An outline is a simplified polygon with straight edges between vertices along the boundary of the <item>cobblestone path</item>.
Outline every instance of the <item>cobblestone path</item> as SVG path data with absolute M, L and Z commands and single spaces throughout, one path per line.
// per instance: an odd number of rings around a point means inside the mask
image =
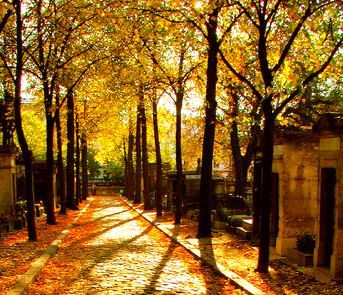
M 88 209 L 74 225 L 61 245 L 59 251 L 46 264 L 34 284 L 30 285 L 25 294 L 243 294 L 241 290 L 236 290 L 229 282 L 214 272 L 211 268 L 195 258 L 183 248 L 162 233 L 151 224 L 146 221 L 117 197 L 96 196 Z

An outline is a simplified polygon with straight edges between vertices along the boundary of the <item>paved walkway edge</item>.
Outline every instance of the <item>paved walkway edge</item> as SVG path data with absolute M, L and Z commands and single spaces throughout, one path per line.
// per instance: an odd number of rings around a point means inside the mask
M 69 232 L 69 231 L 77 221 L 89 207 L 93 200 L 93 198 L 88 198 L 89 202 L 79 213 L 70 224 L 66 226 L 66 227 L 54 241 L 50 245 L 38 259 L 33 262 L 31 266 L 25 274 L 21 275 L 17 282 L 15 286 L 7 292 L 7 295 L 16 295 L 23 294 L 26 289 L 30 283 L 34 282 L 36 278 L 50 257 L 52 257 L 58 250 L 60 245 Z
M 204 261 L 221 274 L 228 279 L 239 288 L 243 290 L 252 295 L 261 295 L 265 294 L 264 292 L 253 285 L 235 273 L 225 268 L 224 266 L 217 262 L 212 258 L 208 256 L 204 255 L 200 255 L 200 250 L 196 248 L 186 240 L 180 239 L 174 236 L 171 232 L 166 229 L 162 228 L 156 221 L 144 215 L 144 211 L 140 209 L 135 207 L 130 201 L 123 197 L 122 196 L 122 200 L 129 206 L 145 219 L 151 223 L 162 232 L 182 246 L 188 251 L 198 258 Z

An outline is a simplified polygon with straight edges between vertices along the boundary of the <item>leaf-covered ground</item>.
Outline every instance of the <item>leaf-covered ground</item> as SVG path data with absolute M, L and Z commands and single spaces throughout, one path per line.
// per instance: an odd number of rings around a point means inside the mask
M 337 282 L 333 281 L 324 283 L 316 280 L 311 276 L 303 272 L 293 264 L 288 261 L 285 264 L 283 259 L 275 255 L 271 255 L 271 261 L 269 270 L 269 274 L 260 274 L 255 271 L 257 265 L 258 255 L 258 249 L 249 241 L 242 241 L 234 234 L 226 232 L 213 232 L 210 242 L 196 239 L 197 227 L 197 222 L 189 219 L 183 219 L 181 225 L 177 229 L 177 234 L 178 238 L 197 246 L 202 252 L 209 256 L 214 258 L 217 262 L 234 272 L 267 294 L 279 295 L 280 294 L 298 294 L 305 295 L 328 294 L 343 294 L 343 282 Z M 175 229 L 172 216 L 168 215 L 156 220 L 160 226 L 168 230 L 173 233 Z M 143 213 L 150 219 L 155 219 L 153 211 Z
M 72 227 L 60 246 L 59 250 L 46 264 L 34 283 L 30 285 L 25 294 L 185 294 L 189 295 L 210 294 L 246 294 L 236 288 L 231 283 L 195 258 L 181 246 L 166 236 L 132 210 L 117 197 L 104 197 L 100 196 L 95 198 L 88 210 Z
M 79 212 L 77 211 L 69 211 L 67 215 L 57 215 L 57 225 L 46 225 L 46 218 L 39 218 L 36 223 L 38 240 L 37 242 L 29 242 L 27 231 L 26 229 L 14 232 L 7 233 L 0 238 L 0 294 L 4 294 L 12 287 L 13 287 L 20 275 L 24 274 L 28 270 L 30 266 L 58 236 L 65 227 L 72 222 Z M 81 209 L 85 203 L 84 203 L 80 205 Z
M 224 232 L 214 232 L 211 240 L 200 240 L 196 239 L 197 222 L 193 220 L 183 219 L 181 226 L 174 227 L 172 215 L 165 214 L 163 218 L 158 218 L 157 222 L 176 236 L 199 248 L 201 252 L 213 258 L 228 269 L 236 273 L 268 294 L 343 294 L 343 285 L 335 282 L 321 283 L 309 276 L 305 275 L 296 268 L 285 264 L 279 260 L 272 260 L 269 275 L 262 275 L 255 272 L 258 250 L 248 242 L 239 240 L 235 235 Z M 73 228 L 64 241 L 62 248 L 53 259 L 49 260 L 35 284 L 29 288 L 31 294 L 37 294 L 38 289 L 41 294 L 63 294 L 65 282 L 76 284 L 73 280 L 73 275 L 85 267 L 83 258 L 87 253 L 86 248 L 79 246 L 101 234 L 107 232 L 109 228 L 101 228 L 108 217 L 99 217 L 99 222 L 93 222 L 97 209 L 93 207 L 93 217 L 88 210 L 81 218 L 80 222 L 75 223 Z M 46 225 L 44 218 L 37 221 L 38 242 L 28 242 L 26 230 L 8 234 L 0 239 L 0 294 L 5 294 L 16 282 L 20 275 L 24 274 L 30 266 L 58 236 L 64 228 L 74 220 L 79 211 L 69 211 L 67 215 L 57 215 L 57 226 Z M 179 246 L 175 247 L 174 251 L 176 255 L 183 255 L 186 261 L 190 259 L 190 254 L 181 250 Z M 154 212 L 145 212 L 150 218 L 154 219 Z M 232 289 L 232 293 L 241 294 L 238 290 Z M 88 201 L 81 204 L 81 208 L 87 205 Z M 228 290 L 230 286 L 222 282 Z M 93 204 L 96 205 L 97 199 L 96 197 Z M 157 237 L 162 244 L 161 237 Z M 104 272 L 104 276 L 109 275 Z

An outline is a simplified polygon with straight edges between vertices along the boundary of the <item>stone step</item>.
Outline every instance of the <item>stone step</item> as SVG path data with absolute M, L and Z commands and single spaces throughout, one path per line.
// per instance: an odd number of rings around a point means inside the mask
M 246 230 L 248 231 L 252 231 L 253 227 L 253 219 L 251 218 L 247 219 L 243 219 L 242 227 Z
M 252 231 L 249 231 L 242 227 L 237 227 L 236 229 L 236 233 L 241 239 L 246 240 L 250 240 L 252 236 Z

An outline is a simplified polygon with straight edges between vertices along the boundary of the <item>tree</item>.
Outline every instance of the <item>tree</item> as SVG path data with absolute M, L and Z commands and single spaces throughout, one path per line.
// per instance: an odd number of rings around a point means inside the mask
M 259 102 L 263 113 L 263 129 L 262 142 L 263 172 L 261 217 L 259 255 L 257 270 L 261 272 L 268 272 L 269 258 L 269 222 L 272 175 L 273 145 L 274 128 L 277 116 L 283 113 L 286 107 L 292 105 L 308 85 L 325 71 L 342 45 L 342 38 L 340 30 L 341 24 L 341 14 L 339 6 L 335 1 L 315 1 L 288 3 L 281 1 L 266 1 L 257 3 L 239 2 L 239 6 L 244 12 L 244 17 L 240 20 L 238 31 L 231 34 L 231 44 L 236 44 L 237 56 L 246 56 L 237 63 L 229 57 L 228 52 L 220 51 L 221 58 L 233 75 L 247 87 Z M 299 58 L 306 51 L 306 57 Z M 250 34 L 252 27 L 254 34 Z
M 152 106 L 153 104 L 153 115 L 154 137 L 155 148 L 156 162 L 156 173 L 155 190 L 156 212 L 156 216 L 158 217 L 162 216 L 162 161 L 160 145 L 160 140 L 158 120 L 158 106 L 157 108 L 158 103 L 157 90 L 155 87 L 153 90 Z
M 0 34 L 3 31 L 10 17 L 13 13 L 14 12 L 10 9 L 8 9 L 2 19 L 0 23 Z
M 153 71 L 156 77 L 156 82 L 158 82 L 164 90 L 173 100 L 175 104 L 176 114 L 175 151 L 176 177 L 175 220 L 175 224 L 181 224 L 182 210 L 184 199 L 182 152 L 181 128 L 182 124 L 182 110 L 184 99 L 188 89 L 187 85 L 193 74 L 201 62 L 195 60 L 192 56 L 194 52 L 196 40 L 194 34 L 194 30 L 191 30 L 187 27 L 174 31 L 171 27 L 171 25 L 160 20 L 163 25 L 163 30 L 160 34 L 164 37 L 158 42 L 154 39 L 151 47 L 146 37 L 141 37 L 154 66 Z M 161 168 L 157 162 L 157 174 L 160 178 Z M 165 40 L 167 37 L 174 41 L 171 46 Z M 156 23 L 153 29 L 156 36 Z M 176 62 L 171 63 L 168 59 L 172 59 Z M 178 33 L 181 29 L 182 33 Z M 156 151 L 160 148 L 156 147 Z M 158 181 L 162 181 L 159 177 Z M 156 103 L 153 99 L 153 104 Z M 162 185 L 157 182 L 157 185 Z
M 69 209 L 76 210 L 78 209 L 76 202 L 75 195 L 74 177 L 75 161 L 74 155 L 75 151 L 74 146 L 75 148 L 75 137 L 74 114 L 74 96 L 72 92 L 67 96 L 67 107 L 68 111 L 67 116 L 67 138 L 68 142 L 67 145 L 67 175 L 66 179 L 67 189 L 67 206 Z
M 148 156 L 147 133 L 147 125 L 146 112 L 143 86 L 139 86 L 139 107 L 141 127 L 141 139 L 142 161 L 143 183 L 143 194 L 144 210 L 151 210 L 150 189 L 149 177 L 148 162 Z
M 226 82 L 224 79 L 223 91 L 227 95 L 220 95 L 225 98 L 219 101 L 219 107 L 223 115 L 218 120 L 229 132 L 230 144 L 235 171 L 235 195 L 244 196 L 247 182 L 248 171 L 256 150 L 261 130 L 261 112 L 259 104 L 256 100 L 252 100 L 250 96 L 250 92 L 246 92 L 240 83 L 229 77 Z
M 63 90 L 64 97 L 60 100 L 63 105 L 72 92 L 81 79 L 92 66 L 104 56 L 99 57 L 100 51 L 96 49 L 98 39 L 95 38 L 90 40 L 83 37 L 89 33 L 87 25 L 91 25 L 91 23 L 98 15 L 99 6 L 91 10 L 89 2 L 81 5 L 73 1 L 62 2 L 34 0 L 31 6 L 27 8 L 31 15 L 30 21 L 34 23 L 29 46 L 26 49 L 32 63 L 32 67 L 28 70 L 42 85 L 44 101 L 46 121 L 46 146 L 47 187 L 45 207 L 47 212 L 47 224 L 54 224 L 56 221 L 54 210 L 53 175 L 54 159 L 54 133 L 55 117 L 54 100 L 56 96 L 56 85 L 60 85 Z M 90 62 L 86 59 L 80 59 L 91 51 L 93 55 Z
M 87 151 L 88 147 L 87 142 L 87 138 L 85 132 L 82 132 L 81 137 L 81 160 L 82 186 L 82 200 L 86 200 L 89 194 L 88 191 L 88 170 Z
M 13 104 L 14 98 L 10 93 L 8 86 L 7 87 L 5 83 L 4 85 L 3 98 L 0 98 L 0 109 L 1 125 L 0 129 L 2 132 L 2 145 L 5 146 L 9 146 L 13 145 L 13 134 L 15 130 L 14 121 L 14 115 Z
M 134 196 L 134 173 L 133 158 L 134 142 L 133 125 L 131 120 L 129 120 L 129 130 L 128 141 L 127 139 L 128 144 L 127 151 L 126 148 L 126 141 L 124 141 L 124 148 L 125 168 L 125 193 L 126 197 L 130 200 L 133 200 Z
M 140 102 L 137 107 L 136 129 L 136 133 L 135 138 L 136 138 L 135 145 L 136 159 L 135 164 L 136 162 L 135 181 L 135 187 L 134 204 L 139 204 L 141 201 L 141 172 L 142 166 L 141 162 L 142 158 L 141 153 L 142 148 L 141 143 L 141 117 Z
M 206 37 L 208 44 L 207 69 L 206 98 L 206 103 L 205 126 L 203 143 L 202 158 L 201 177 L 199 198 L 200 202 L 199 222 L 197 235 L 199 238 L 210 237 L 211 233 L 210 206 L 210 198 L 212 191 L 212 171 L 213 149 L 215 134 L 216 110 L 216 93 L 217 73 L 217 69 L 219 46 L 217 35 L 218 18 L 220 10 L 220 8 L 217 3 L 213 3 L 214 5 L 212 10 L 208 17 L 206 25 L 207 32 Z
M 23 155 L 25 170 L 25 184 L 27 207 L 28 235 L 29 241 L 37 241 L 37 236 L 35 222 L 35 210 L 34 206 L 33 183 L 32 153 L 29 149 L 23 130 L 21 116 L 21 98 L 22 86 L 23 60 L 23 39 L 22 32 L 23 28 L 21 8 L 22 3 L 19 0 L 14 2 L 15 11 L 16 17 L 16 41 L 17 45 L 16 60 L 15 85 L 15 96 L 14 105 L 15 119 L 15 123 L 18 139 Z
M 66 201 L 65 180 L 64 166 L 63 162 L 62 141 L 62 131 L 60 115 L 60 95 L 59 90 L 57 90 L 56 101 L 56 108 L 55 117 L 56 123 L 57 139 L 57 148 L 58 152 L 57 157 L 57 163 L 58 177 L 60 188 L 60 201 L 61 205 L 59 214 L 67 214 Z

